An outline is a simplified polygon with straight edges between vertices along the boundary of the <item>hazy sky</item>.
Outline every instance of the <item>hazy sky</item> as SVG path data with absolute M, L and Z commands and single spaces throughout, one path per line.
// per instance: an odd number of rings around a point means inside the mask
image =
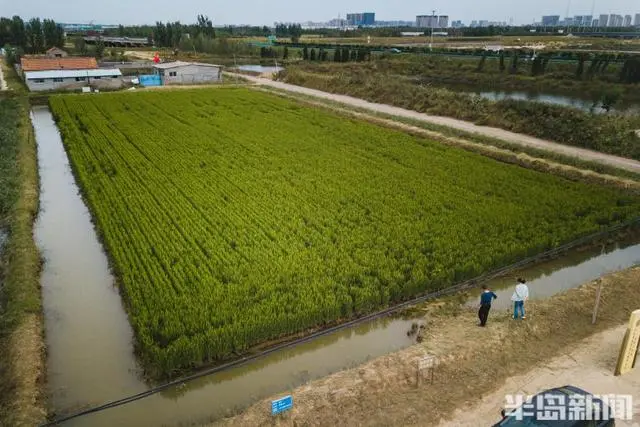
M 103 24 L 133 24 L 152 23 L 156 21 L 179 20 L 185 23 L 194 22 L 197 14 L 201 13 L 213 18 L 214 25 L 239 24 L 271 25 L 276 21 L 324 21 L 351 12 L 375 11 L 377 20 L 414 20 L 416 14 L 431 14 L 434 8 L 437 14 L 448 14 L 451 20 L 463 20 L 466 24 L 473 20 L 485 19 L 497 21 L 508 21 L 511 17 L 515 24 L 531 23 L 542 15 L 553 14 L 565 15 L 567 8 L 567 0 L 433 0 L 429 2 L 422 0 L 331 0 L 316 1 L 300 0 L 175 0 L 171 1 L 131 0 L 109 0 L 97 1 L 75 0 L 0 0 L 0 16 L 10 16 L 16 14 L 26 17 L 38 16 L 44 18 L 52 18 L 59 22 L 72 23 L 85 23 L 91 21 Z M 640 13 L 640 0 L 595 0 L 595 15 L 603 13 L 631 14 Z M 570 16 L 590 14 L 594 0 L 571 0 Z

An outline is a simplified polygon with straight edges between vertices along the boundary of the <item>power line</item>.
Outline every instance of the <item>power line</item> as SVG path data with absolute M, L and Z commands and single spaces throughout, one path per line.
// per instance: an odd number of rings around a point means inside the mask
M 58 418 L 41 425 L 39 427 L 51 427 L 70 420 L 124 405 L 146 398 L 172 387 L 184 384 L 206 376 L 225 371 L 235 367 L 241 366 L 282 350 L 295 347 L 302 344 L 353 326 L 387 316 L 398 311 L 426 301 L 465 290 L 521 267 L 538 260 L 554 256 L 578 246 L 588 243 L 627 227 L 631 227 L 640 223 L 640 216 L 632 220 L 586 236 L 540 254 L 529 257 L 494 271 L 443 289 L 426 294 L 377 312 L 314 333 L 305 337 L 277 345 L 254 355 L 248 356 L 211 368 L 199 372 L 152 388 L 148 390 Z

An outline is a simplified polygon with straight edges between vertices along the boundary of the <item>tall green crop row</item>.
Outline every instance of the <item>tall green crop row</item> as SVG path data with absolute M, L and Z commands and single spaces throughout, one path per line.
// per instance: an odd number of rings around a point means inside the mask
M 639 214 L 640 200 L 609 189 L 593 187 L 495 161 L 398 132 L 318 111 L 266 94 L 240 89 L 207 90 L 53 97 L 50 101 L 72 164 L 118 276 L 144 363 L 155 375 L 173 375 L 181 370 L 226 359 L 259 343 L 348 319 L 429 290 L 439 289 Z

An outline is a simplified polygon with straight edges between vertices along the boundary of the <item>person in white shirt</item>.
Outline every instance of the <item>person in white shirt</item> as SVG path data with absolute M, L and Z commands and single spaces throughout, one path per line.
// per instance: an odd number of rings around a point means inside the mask
M 528 300 L 529 296 L 529 290 L 525 280 L 521 278 L 517 278 L 518 283 L 515 288 L 514 294 L 512 295 L 511 300 L 514 301 L 514 313 L 513 318 L 518 319 L 520 314 L 522 319 L 526 319 L 524 306 L 524 302 Z

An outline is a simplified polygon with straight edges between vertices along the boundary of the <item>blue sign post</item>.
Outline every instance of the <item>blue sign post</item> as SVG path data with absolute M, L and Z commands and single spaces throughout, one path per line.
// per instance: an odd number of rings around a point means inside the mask
M 272 415 L 276 415 L 287 410 L 291 409 L 293 406 L 293 399 L 291 395 L 289 395 L 282 398 L 272 401 Z

